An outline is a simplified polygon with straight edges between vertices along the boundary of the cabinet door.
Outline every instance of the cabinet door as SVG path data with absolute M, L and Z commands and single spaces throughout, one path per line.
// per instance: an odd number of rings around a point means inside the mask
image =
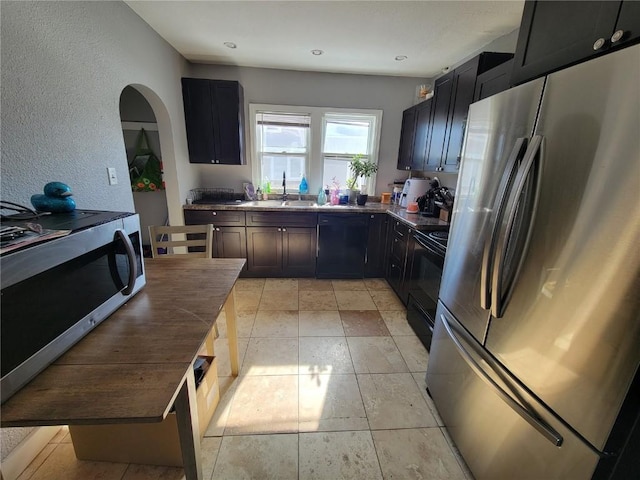
M 245 227 L 214 227 L 214 246 L 213 255 L 217 258 L 247 258 L 246 237 L 246 232 Z M 246 263 L 243 270 L 247 269 Z
M 415 129 L 413 145 L 413 151 L 411 159 L 411 170 L 424 170 L 424 166 L 426 159 L 431 121 L 432 103 L 432 99 L 429 99 L 417 105 L 416 112 Z
M 408 109 L 404 110 L 402 120 L 397 169 L 402 170 L 409 170 L 411 167 L 415 130 L 416 114 L 416 109 L 415 106 Z
M 612 43 L 612 46 L 623 46 L 623 45 L 636 42 L 640 36 L 640 2 L 636 1 L 624 1 L 621 6 L 619 15 L 614 34 L 611 39 Z
M 370 214 L 368 236 L 364 276 L 370 278 L 383 277 L 385 273 L 386 257 L 386 246 L 387 214 Z
M 281 276 L 282 272 L 282 233 L 280 227 L 246 227 L 247 243 L 247 273 L 252 276 Z
M 242 153 L 242 140 L 243 130 L 241 122 L 241 114 L 240 110 L 244 108 L 240 94 L 241 88 L 237 82 L 229 81 L 212 81 L 211 86 L 211 92 L 213 117 L 215 154 L 216 163 L 238 165 L 243 164 Z
M 451 98 L 451 106 L 450 119 L 448 123 L 446 150 L 444 154 L 441 166 L 444 171 L 451 172 L 457 172 L 461 158 L 462 147 L 469 107 L 473 99 L 476 78 L 478 69 L 479 57 L 475 57 L 474 59 L 455 69 L 454 74 L 454 83 Z
M 300 277 L 310 277 L 315 276 L 316 262 L 316 246 L 317 236 L 315 228 L 282 227 L 282 271 L 285 276 Z
M 190 163 L 214 163 L 215 158 L 214 135 L 214 129 L 211 106 L 212 102 L 210 84 L 210 80 L 200 79 L 182 78 L 182 88 L 185 116 L 185 126 L 187 134 L 189 157 Z
M 432 99 L 432 105 L 433 113 L 431 125 L 430 139 L 428 149 L 428 153 L 424 169 L 434 171 L 439 169 L 444 152 L 446 135 L 448 126 L 451 95 L 453 90 L 454 76 L 452 71 L 446 75 L 440 78 L 435 81 L 434 97 Z
M 508 89 L 510 86 L 511 74 L 513 67 L 513 60 L 510 60 L 477 76 L 474 91 L 474 102 L 484 99 Z
M 613 33 L 622 1 L 526 1 L 517 43 L 512 81 L 514 85 L 530 80 L 567 66 L 580 62 L 605 51 L 610 45 L 610 39 Z M 602 38 L 602 47 L 594 49 L 594 44 Z

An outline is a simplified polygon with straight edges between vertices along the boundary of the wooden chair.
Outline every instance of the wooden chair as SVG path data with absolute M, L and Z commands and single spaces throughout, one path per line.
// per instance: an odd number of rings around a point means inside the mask
M 152 254 L 153 258 L 170 258 L 179 255 L 186 255 L 191 257 L 208 258 L 212 258 L 213 238 L 213 226 L 209 224 L 207 225 L 169 226 L 149 226 L 149 232 L 151 243 Z M 184 247 L 184 253 L 175 253 L 174 247 Z M 192 237 L 187 240 L 186 234 L 201 234 L 195 239 Z M 190 247 L 202 247 L 195 251 L 188 251 Z M 165 253 L 159 253 L 158 249 L 164 249 Z M 179 239 L 173 238 L 180 235 Z

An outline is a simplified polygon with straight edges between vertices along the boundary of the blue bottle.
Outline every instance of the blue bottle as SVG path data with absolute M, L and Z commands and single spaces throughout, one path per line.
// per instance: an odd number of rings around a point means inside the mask
M 324 189 L 320 188 L 319 193 L 317 199 L 317 204 L 320 206 L 324 205 L 327 201 L 327 197 L 325 192 Z
M 308 185 L 305 177 L 303 174 L 302 179 L 299 185 L 299 193 L 302 194 L 308 194 Z

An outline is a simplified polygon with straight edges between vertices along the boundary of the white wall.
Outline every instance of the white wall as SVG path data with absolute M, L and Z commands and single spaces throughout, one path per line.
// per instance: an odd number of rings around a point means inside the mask
M 41 192 L 44 184 L 55 179 L 71 185 L 78 208 L 124 211 L 134 211 L 119 115 L 119 95 L 128 84 L 135 84 L 148 89 L 147 96 L 159 120 L 164 122 L 164 136 L 161 128 L 167 182 L 170 186 L 167 195 L 174 206 L 170 215 L 182 218 L 180 206 L 194 181 L 194 171 L 188 162 L 180 81 L 187 64 L 185 60 L 163 40 L 124 3 L 116 2 L 2 2 L 2 64 L 1 81 L 2 103 L 2 148 L 1 183 L 3 199 L 28 205 L 32 194 Z M 106 167 L 115 167 L 120 181 L 117 186 L 108 186 Z
M 395 179 L 405 179 L 408 173 L 396 170 L 402 114 L 403 110 L 413 105 L 417 84 L 429 83 L 430 79 L 421 78 L 338 74 L 213 65 L 191 64 L 191 75 L 195 77 L 239 81 L 244 90 L 245 106 L 245 131 L 249 130 L 248 104 L 255 103 L 328 107 L 383 109 L 383 116 L 376 187 L 377 196 L 384 191 L 391 191 L 388 184 Z M 238 192 L 242 192 L 242 182 L 251 180 L 250 154 L 247 150 L 247 164 L 242 166 L 197 165 L 201 187 L 232 187 Z M 310 191 L 316 191 L 320 186 L 317 179 L 315 184 L 310 184 Z
M 72 187 L 78 208 L 123 211 L 133 211 L 133 199 L 130 187 L 119 110 L 120 94 L 126 85 L 135 84 L 146 87 L 157 116 L 163 115 L 164 126 L 163 153 L 170 189 L 166 193 L 173 201 L 173 216 L 182 219 L 181 205 L 188 189 L 193 188 L 193 172 L 188 163 L 180 80 L 187 63 L 123 2 L 21 2 L 3 1 L 1 7 L 1 185 L 2 199 L 30 206 L 30 195 L 41 192 L 45 183 L 54 180 L 64 181 Z M 2 459 L 28 433 L 29 429 L 3 429 L 2 434 Z M 120 181 L 117 186 L 108 186 L 106 167 L 115 167 Z

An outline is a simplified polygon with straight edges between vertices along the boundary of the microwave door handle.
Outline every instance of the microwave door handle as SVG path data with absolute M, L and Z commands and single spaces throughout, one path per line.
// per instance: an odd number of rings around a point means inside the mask
M 540 177 L 542 157 L 542 136 L 534 135 L 530 142 L 518 172 L 507 203 L 506 211 L 508 212 L 506 221 L 502 223 L 502 228 L 499 235 L 496 247 L 496 252 L 493 266 L 491 290 L 491 315 L 496 318 L 501 318 L 510 299 L 515 285 L 521 270 L 531 238 L 539 198 L 540 186 Z M 537 163 L 538 173 L 534 189 L 530 217 L 528 223 L 521 228 L 526 228 L 526 236 L 521 251 L 517 253 L 518 263 L 509 285 L 504 288 L 504 271 L 508 250 L 508 240 L 516 222 L 522 196 L 533 168 Z M 539 161 L 535 162 L 537 157 Z
M 490 224 L 492 227 L 491 235 L 486 238 L 481 266 L 480 291 L 480 307 L 486 310 L 490 309 L 491 305 L 491 268 L 495 254 L 496 242 L 500 225 L 504 214 L 505 204 L 511 187 L 516 175 L 518 163 L 526 151 L 527 141 L 527 137 L 518 137 L 509 156 L 505 170 L 508 174 L 503 176 L 499 185 Z
M 514 411 L 553 444 L 558 447 L 562 445 L 564 440 L 561 434 L 536 414 L 535 411 L 530 411 L 512 398 L 508 393 L 489 376 L 464 347 L 461 342 L 457 337 L 445 316 L 441 314 L 440 319 L 448 335 L 454 344 L 462 358 L 478 377 L 491 387 L 494 392 Z
M 116 234 L 122 241 L 125 247 L 127 257 L 129 266 L 129 275 L 128 282 L 127 286 L 123 289 L 122 293 L 125 295 L 129 295 L 133 292 L 137 275 L 137 261 L 135 251 L 132 243 L 129 237 L 125 231 L 121 229 L 116 229 Z

